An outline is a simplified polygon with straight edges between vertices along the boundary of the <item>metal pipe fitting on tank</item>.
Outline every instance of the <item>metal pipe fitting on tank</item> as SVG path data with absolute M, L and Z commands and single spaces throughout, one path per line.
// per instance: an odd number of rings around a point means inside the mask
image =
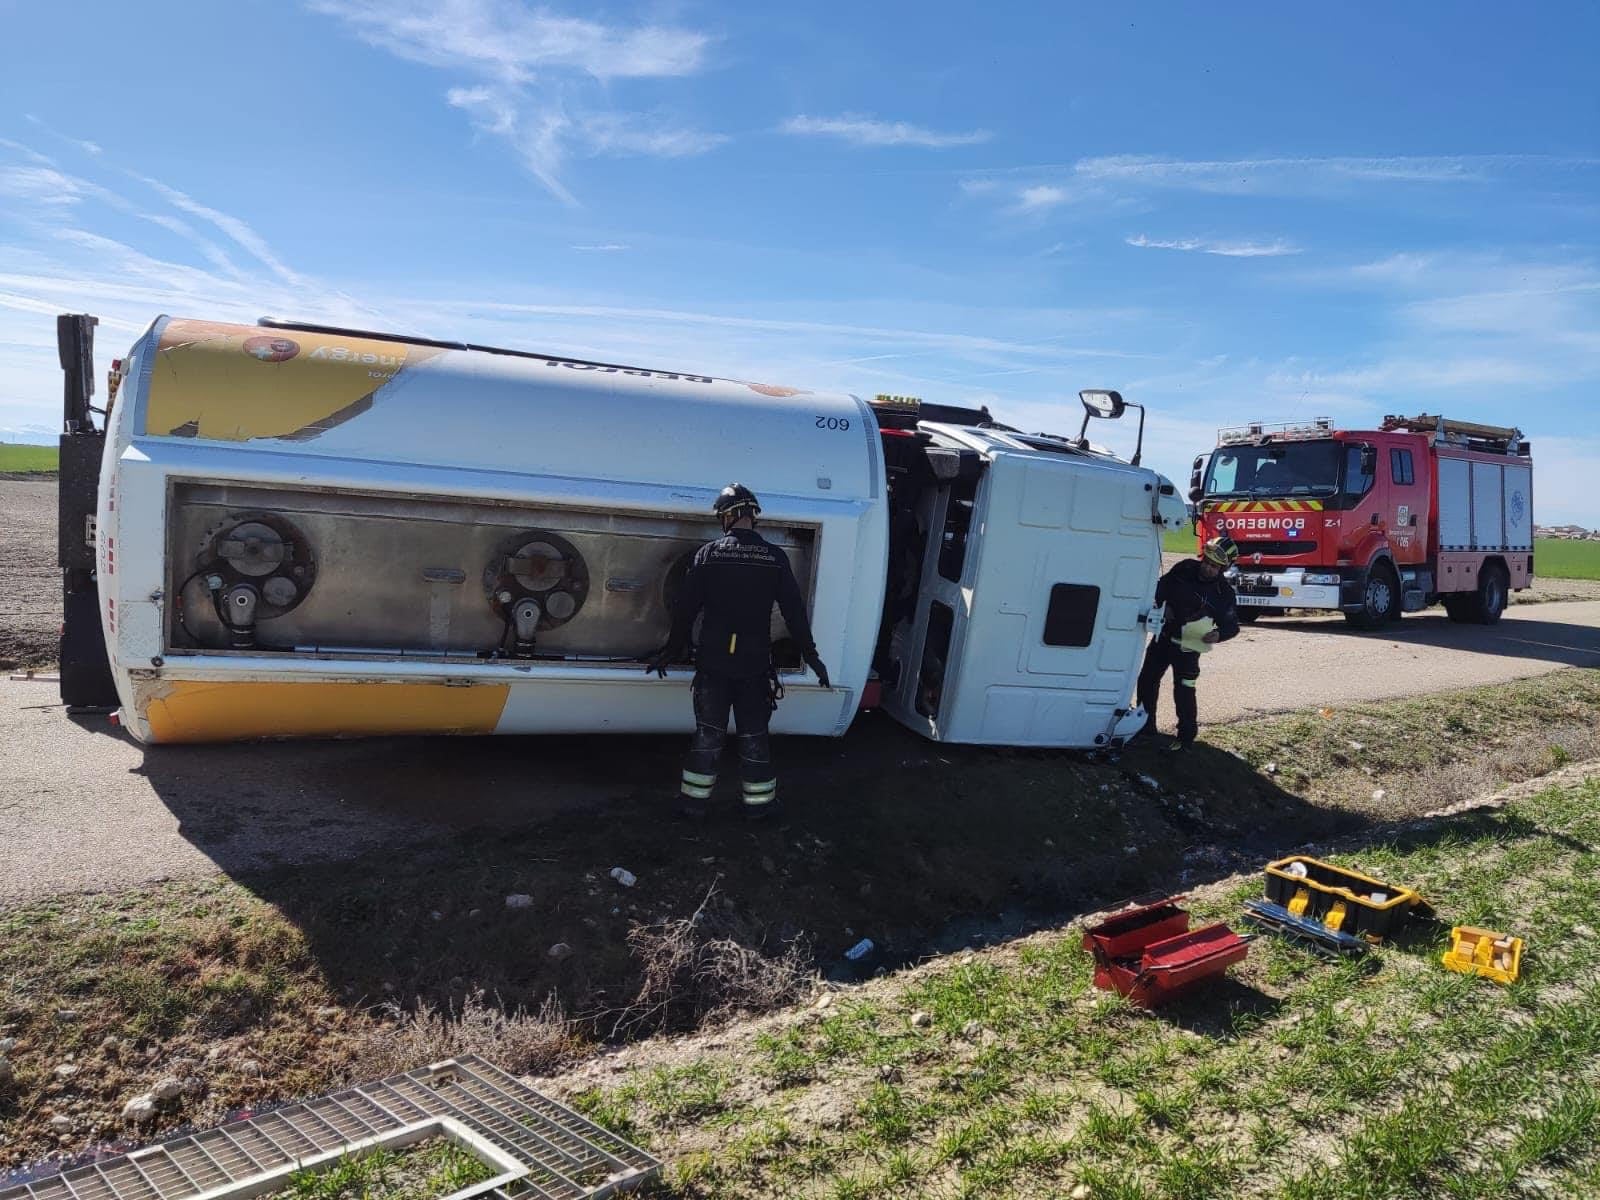
M 512 610 L 512 617 L 515 641 L 515 658 L 531 657 L 533 653 L 537 628 L 543 612 L 538 602 L 530 597 L 525 597 L 516 603 Z
M 260 599 L 259 594 L 253 586 L 240 583 L 227 590 L 222 597 L 222 612 L 229 631 L 230 647 L 236 649 L 254 649 L 256 644 L 256 612 Z

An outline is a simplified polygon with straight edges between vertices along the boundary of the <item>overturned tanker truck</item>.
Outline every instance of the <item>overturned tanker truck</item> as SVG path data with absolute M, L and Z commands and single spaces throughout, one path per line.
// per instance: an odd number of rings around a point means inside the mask
M 270 737 L 445 733 L 661 732 L 683 729 L 692 663 L 646 678 L 637 662 L 666 641 L 674 597 L 694 549 L 718 534 L 711 500 L 730 478 L 759 490 L 763 533 L 790 555 L 833 686 L 820 687 L 774 615 L 775 664 L 788 694 L 772 722 L 777 733 L 841 736 L 860 709 L 877 705 L 923 736 L 947 742 L 1088 748 L 1117 746 L 1145 719 L 1128 701 L 1153 610 L 1163 531 L 1188 523 L 1169 480 L 1089 444 L 1088 417 L 1121 415 L 1117 393 L 1088 393 L 1078 436 L 1019 433 L 977 410 L 832 394 L 417 338 L 266 320 L 254 326 L 160 317 L 110 369 L 105 410 L 94 408 L 93 317 L 57 319 L 67 403 L 62 448 L 63 698 L 71 708 L 104 707 L 140 742 L 177 743 Z

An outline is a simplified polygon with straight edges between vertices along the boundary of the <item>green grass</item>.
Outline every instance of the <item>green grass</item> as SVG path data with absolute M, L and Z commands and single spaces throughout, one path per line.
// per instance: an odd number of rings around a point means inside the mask
M 1070 927 L 989 956 L 942 963 L 695 1062 L 695 1074 L 651 1068 L 579 1097 L 582 1107 L 617 1120 L 670 1161 L 694 1148 L 666 1191 L 675 1196 L 1080 1196 L 1187 1200 L 1240 1195 L 1316 1200 L 1593 1195 L 1600 1165 L 1600 914 L 1600 779 L 1522 799 L 1499 811 L 1459 814 L 1332 858 L 1417 886 L 1444 916 L 1355 961 L 1329 961 L 1271 937 L 1260 937 L 1231 981 L 1151 1015 L 1092 988 L 1089 960 Z M 1452 922 L 1473 919 L 1525 936 L 1524 978 L 1510 988 L 1444 971 L 1437 962 Z M 1237 921 L 1240 901 L 1261 889 L 1255 878 L 1206 890 L 1190 901 L 1198 919 Z M 745 1081 L 720 1091 L 716 1113 L 697 1117 L 693 1100 L 707 1078 Z M 926 1029 L 909 1022 L 917 1010 L 933 1017 Z
M 1535 543 L 1535 577 L 1571 579 L 1600 580 L 1600 542 L 1557 539 L 1537 539 Z
M 1168 530 L 1163 532 L 1163 552 L 1170 553 L 1194 554 L 1197 550 L 1197 535 L 1190 526 L 1177 530 Z
M 433 1200 L 495 1177 L 495 1173 L 483 1160 L 446 1140 L 435 1140 L 393 1150 L 380 1148 L 364 1155 L 342 1157 L 320 1168 L 292 1173 L 284 1187 L 270 1194 L 267 1200 Z
M 58 471 L 59 466 L 59 449 L 54 447 L 0 443 L 0 472 L 19 473 L 46 473 Z

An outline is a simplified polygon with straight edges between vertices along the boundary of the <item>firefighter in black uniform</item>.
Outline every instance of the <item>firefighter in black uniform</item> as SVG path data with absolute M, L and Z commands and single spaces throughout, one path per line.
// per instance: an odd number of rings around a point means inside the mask
M 737 723 L 744 811 L 754 817 L 774 811 L 778 789 L 770 754 L 769 721 L 781 691 L 771 657 L 770 629 L 772 608 L 776 602 L 794 642 L 824 688 L 831 687 L 828 673 L 815 648 L 801 593 L 786 554 L 760 536 L 753 528 L 760 506 L 752 490 L 736 482 L 722 489 L 713 506 L 725 535 L 703 546 L 695 555 L 674 608 L 671 636 L 646 669 L 664 678 L 668 664 L 684 656 L 695 619 L 704 612 L 692 688 L 696 729 L 681 777 L 679 803 L 685 815 L 703 816 L 715 784 L 720 756 L 726 741 L 730 708 Z
M 1137 683 L 1137 699 L 1150 716 L 1141 734 L 1154 733 L 1161 682 L 1169 666 L 1174 672 L 1174 701 L 1178 719 L 1178 737 L 1172 748 L 1179 751 L 1191 745 L 1198 733 L 1196 683 L 1199 675 L 1200 652 L 1184 649 L 1181 642 L 1185 625 L 1209 616 L 1216 626 L 1201 639 L 1210 645 L 1233 638 L 1239 631 L 1234 590 L 1222 575 L 1238 558 L 1239 550 L 1232 538 L 1225 534 L 1207 540 L 1199 558 L 1182 560 L 1163 576 L 1156 587 L 1155 600 L 1167 608 L 1161 634 L 1150 643 Z

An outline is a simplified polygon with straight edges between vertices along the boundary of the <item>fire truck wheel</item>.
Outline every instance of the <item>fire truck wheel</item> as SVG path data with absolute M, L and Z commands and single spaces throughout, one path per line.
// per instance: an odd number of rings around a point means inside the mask
M 1506 570 L 1499 565 L 1490 563 L 1479 572 L 1479 586 L 1469 605 L 1470 619 L 1477 623 L 1490 624 L 1497 623 L 1507 606 L 1509 581 Z
M 1363 591 L 1363 606 L 1360 611 L 1345 614 L 1347 622 L 1358 628 L 1368 630 L 1377 629 L 1396 619 L 1400 608 L 1400 596 L 1397 578 L 1392 568 L 1385 563 L 1380 563 L 1369 572 Z

